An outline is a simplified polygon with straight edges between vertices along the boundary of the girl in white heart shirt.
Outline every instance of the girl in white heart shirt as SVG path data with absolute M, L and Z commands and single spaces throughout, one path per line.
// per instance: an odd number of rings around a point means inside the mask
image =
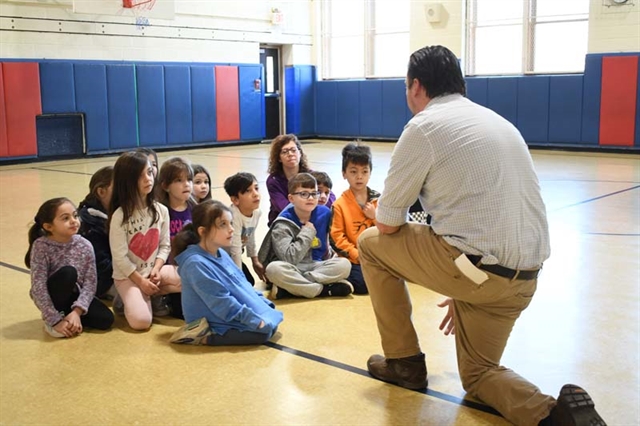
M 114 166 L 114 182 L 109 221 L 109 240 L 113 261 L 113 272 L 114 284 L 124 304 L 124 313 L 128 323 L 134 330 L 147 330 L 151 325 L 153 315 L 151 305 L 151 296 L 172 293 L 180 291 L 180 282 L 174 268 L 163 268 L 170 252 L 169 217 L 167 208 L 154 200 L 153 193 L 154 180 L 153 169 L 146 155 L 138 152 L 126 152 L 119 157 Z

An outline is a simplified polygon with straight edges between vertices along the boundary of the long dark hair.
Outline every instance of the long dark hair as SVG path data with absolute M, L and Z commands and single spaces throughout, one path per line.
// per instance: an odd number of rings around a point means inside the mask
M 175 257 L 186 249 L 190 245 L 195 244 L 199 244 L 201 240 L 200 236 L 197 231 L 199 227 L 204 227 L 207 235 L 211 228 L 215 226 L 217 219 L 221 217 L 224 212 L 232 213 L 229 208 L 221 202 L 216 200 L 206 200 L 196 205 L 192 211 L 192 223 L 185 225 L 182 229 L 174 238 L 172 242 L 172 257 Z
M 80 203 L 79 208 L 81 208 L 86 205 L 94 205 L 103 208 L 98 196 L 98 190 L 102 188 L 108 188 L 111 184 L 113 180 L 113 166 L 105 166 L 96 171 L 92 176 L 89 185 L 89 192 Z
M 113 190 L 107 227 L 110 227 L 113 213 L 120 207 L 123 209 L 123 220 L 121 224 L 116 225 L 121 226 L 127 222 L 132 216 L 138 206 L 139 195 L 138 188 L 138 181 L 143 171 L 147 169 L 150 165 L 147 155 L 141 152 L 128 151 L 120 155 L 114 166 Z M 144 199 L 144 207 L 150 210 L 152 216 L 151 225 L 157 222 L 159 215 L 154 205 L 154 195 L 152 190 Z
M 417 79 L 426 91 L 427 96 L 432 99 L 447 94 L 460 94 L 464 96 L 466 93 L 466 87 L 458 59 L 453 52 L 443 46 L 437 45 L 433 46 L 427 46 L 416 51 L 410 56 L 407 75 L 409 85 L 412 84 L 413 78 Z
M 302 149 L 301 143 L 294 134 L 278 135 L 271 143 L 269 164 L 268 171 L 269 174 L 284 174 L 283 166 L 280 157 L 282 147 L 292 141 L 295 142 L 297 148 L 300 152 L 301 155 L 298 173 L 309 172 L 309 168 L 306 155 Z
M 30 228 L 28 232 L 28 238 L 29 246 L 24 261 L 27 268 L 30 268 L 30 258 L 33 244 L 35 240 L 41 237 L 51 235 L 48 231 L 44 229 L 43 225 L 53 223 L 57 213 L 58 209 L 62 204 L 69 203 L 75 207 L 75 205 L 67 197 L 58 197 L 45 201 L 38 210 L 34 218 L 34 223 Z

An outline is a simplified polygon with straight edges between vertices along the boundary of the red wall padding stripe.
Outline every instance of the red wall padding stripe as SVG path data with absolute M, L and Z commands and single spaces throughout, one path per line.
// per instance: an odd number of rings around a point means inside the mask
M 25 156 L 37 154 L 36 130 L 36 116 L 42 113 L 40 93 L 39 70 L 39 64 L 34 62 L 25 63 L 13 62 L 4 62 L 2 68 L 6 111 L 8 156 Z
M 238 79 L 238 67 L 234 66 L 215 66 L 216 115 L 217 119 L 217 141 L 240 140 L 240 134 L 239 90 Z
M 638 56 L 613 56 L 603 58 L 602 67 L 602 80 L 599 141 L 600 145 L 634 146 L 634 142 L 637 88 L 638 80 Z
M 3 76 L 2 67 L 2 63 L 0 63 L 0 157 L 6 157 L 8 154 L 7 132 L 6 115 L 5 98 L 4 91 Z

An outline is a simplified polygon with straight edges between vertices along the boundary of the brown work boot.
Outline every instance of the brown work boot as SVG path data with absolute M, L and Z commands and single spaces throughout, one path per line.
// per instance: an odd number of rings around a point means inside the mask
M 367 363 L 368 370 L 371 376 L 382 381 L 398 385 L 405 388 L 415 390 L 424 389 L 428 387 L 427 370 L 424 352 L 416 355 L 404 358 L 390 359 L 380 355 L 372 355 L 369 359 Z
M 557 404 L 552 410 L 549 416 L 545 421 L 550 425 L 555 426 L 607 426 L 604 421 L 595 410 L 595 405 L 589 394 L 585 390 L 578 386 L 569 384 L 563 386 L 557 399 Z

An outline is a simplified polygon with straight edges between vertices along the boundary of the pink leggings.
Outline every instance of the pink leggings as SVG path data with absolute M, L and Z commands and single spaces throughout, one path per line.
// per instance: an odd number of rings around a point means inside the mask
M 115 286 L 124 304 L 124 312 L 129 326 L 135 330 L 146 330 L 150 328 L 152 322 L 153 316 L 150 296 L 142 292 L 141 290 L 134 282 L 127 278 L 122 280 L 114 280 Z M 181 292 L 181 283 L 179 275 L 177 273 L 177 267 L 173 265 L 166 265 L 161 268 L 160 273 L 161 277 L 159 285 L 160 289 L 159 295 Z

